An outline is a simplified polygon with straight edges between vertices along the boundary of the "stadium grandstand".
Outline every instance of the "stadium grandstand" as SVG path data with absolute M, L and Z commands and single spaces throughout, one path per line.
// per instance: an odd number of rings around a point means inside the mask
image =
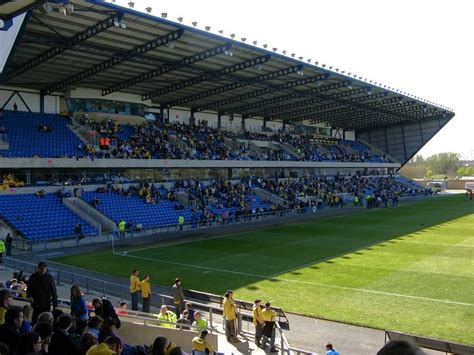
M 198 354 L 206 337 L 199 332 L 208 327 L 208 339 L 220 354 L 279 352 L 289 354 L 308 354 L 322 352 L 290 335 L 289 321 L 307 326 L 303 318 L 285 314 L 285 303 L 274 308 L 277 321 L 268 347 L 254 339 L 253 293 L 238 301 L 238 332 L 229 337 L 229 322 L 220 287 L 259 289 L 251 283 L 267 278 L 270 283 L 289 271 L 298 276 L 298 265 L 308 265 L 316 256 L 304 256 L 304 243 L 295 247 L 302 255 L 283 250 L 290 263 L 271 259 L 263 268 L 254 270 L 250 259 L 234 260 L 237 270 L 222 265 L 240 253 L 218 238 L 227 234 L 261 232 L 270 227 L 321 219 L 322 226 L 312 224 L 310 229 L 323 228 L 327 217 L 363 214 L 366 208 L 388 214 L 391 207 L 431 198 L 435 191 L 399 175 L 398 171 L 455 116 L 447 107 L 311 60 L 234 38 L 218 34 L 160 16 L 135 10 L 133 0 L 127 8 L 110 1 L 86 0 L 0 2 L 0 39 L 3 47 L 0 62 L 0 237 L 9 236 L 4 245 L 5 267 L 33 274 L 40 259 L 90 253 L 97 268 L 88 271 L 78 262 L 79 269 L 52 261 L 50 271 L 59 287 L 60 308 L 70 310 L 69 287 L 76 284 L 86 290 L 90 315 L 94 315 L 93 298 L 103 296 L 113 301 L 124 327 L 107 335 L 120 334 L 124 354 L 144 354 L 157 335 L 163 335 L 186 351 Z M 162 305 L 179 314 L 182 301 L 176 302 L 176 287 L 155 283 L 151 293 L 152 311 L 119 310 L 119 302 L 130 298 L 127 272 L 153 262 L 152 245 L 177 247 L 216 238 L 216 249 L 223 254 L 219 263 L 189 266 L 191 257 L 158 260 L 172 272 L 195 276 L 192 270 L 227 273 L 225 280 L 196 290 L 184 289 L 184 295 L 210 322 L 203 329 L 167 315 Z M 346 240 L 319 260 L 324 260 L 387 240 L 370 236 L 365 245 Z M 463 349 L 462 337 L 440 341 L 436 336 L 417 339 L 419 345 L 434 349 Z M 2 286 L 15 290 L 15 304 L 23 306 L 27 294 L 16 272 L 15 279 Z M 391 339 L 416 339 L 410 335 L 393 331 L 385 335 Z M 108 254 L 112 243 L 111 259 L 95 252 L 104 249 Z M 272 290 L 263 292 L 268 299 L 273 299 Z M 293 313 L 314 315 L 303 309 Z M 308 350 L 288 344 L 294 341 Z

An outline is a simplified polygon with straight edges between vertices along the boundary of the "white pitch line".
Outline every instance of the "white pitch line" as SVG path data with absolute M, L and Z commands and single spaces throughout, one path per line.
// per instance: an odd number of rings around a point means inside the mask
M 407 240 L 401 239 L 399 239 L 395 241 L 398 241 L 404 243 L 424 244 L 427 245 L 445 246 L 450 247 L 463 247 L 474 248 L 474 245 L 461 244 L 457 244 L 439 243 L 426 242 L 416 241 Z
M 128 255 L 122 254 L 121 255 L 121 256 L 133 258 L 138 259 L 163 263 L 180 266 L 184 266 L 186 267 L 204 269 L 204 270 L 221 272 L 226 273 L 230 273 L 235 274 L 255 277 L 265 279 L 269 278 L 266 276 L 255 274 L 248 273 L 222 269 L 213 268 L 202 266 L 190 264 L 176 262 L 150 258 L 138 256 L 127 254 Z
M 125 255 L 123 256 L 128 257 L 169 264 L 188 267 L 220 272 L 256 277 L 262 279 L 271 279 L 291 283 L 305 284 L 327 288 L 331 288 L 359 292 L 377 294 L 392 297 L 415 299 L 432 302 L 465 306 L 474 307 L 474 304 L 463 302 L 430 298 L 426 297 L 401 294 L 368 289 L 343 286 L 328 284 L 298 280 L 294 280 L 276 277 L 240 272 L 231 270 L 219 269 L 195 265 L 149 258 L 130 255 Z
M 255 230 L 241 231 L 229 233 L 212 237 L 202 237 L 198 239 L 189 240 L 183 241 L 179 241 L 172 243 L 168 243 L 129 250 L 126 251 L 130 253 L 132 252 L 148 250 L 161 248 L 183 244 L 193 243 L 198 242 L 210 240 L 217 239 L 244 234 L 265 230 L 269 230 L 282 227 L 281 224 L 277 226 L 268 226 L 260 228 L 256 228 Z M 318 218 L 306 218 L 300 221 L 289 223 L 282 226 L 286 227 L 287 226 L 298 225 L 312 222 L 313 221 L 317 221 L 330 220 L 345 217 L 351 216 L 363 213 L 367 213 L 376 212 L 380 210 L 373 209 L 371 210 L 357 209 L 355 212 L 347 213 L 335 216 L 330 216 Z M 314 217 L 318 217 L 317 213 Z

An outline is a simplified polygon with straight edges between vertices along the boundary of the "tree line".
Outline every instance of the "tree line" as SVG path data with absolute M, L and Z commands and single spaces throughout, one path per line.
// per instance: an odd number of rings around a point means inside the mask
M 432 155 L 426 159 L 421 155 L 417 155 L 406 164 L 403 167 L 400 171 L 401 174 L 410 178 L 443 178 L 445 177 L 450 178 L 466 176 L 474 176 L 474 167 L 470 166 L 463 166 L 460 161 L 460 154 L 449 152 Z

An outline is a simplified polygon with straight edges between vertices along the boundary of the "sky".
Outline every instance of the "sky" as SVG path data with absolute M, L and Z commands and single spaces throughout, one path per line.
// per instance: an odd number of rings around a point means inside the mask
M 168 13 L 168 19 L 173 20 L 183 16 L 185 25 L 197 20 L 199 29 L 211 25 L 211 32 L 224 31 L 224 37 L 234 32 L 237 38 L 247 37 L 247 43 L 257 40 L 259 44 L 267 43 L 269 48 L 277 47 L 279 53 L 283 50 L 326 64 L 432 101 L 453 109 L 457 115 L 418 153 L 427 156 L 447 151 L 460 153 L 463 158 L 474 159 L 474 91 L 471 87 L 474 83 L 474 72 L 471 67 L 474 63 L 474 1 L 466 0 L 441 1 L 437 0 L 330 0 L 268 1 L 190 0 L 135 0 L 135 8 L 142 11 L 148 6 L 152 6 L 152 14 L 160 16 L 162 12 Z M 128 0 L 116 0 L 118 4 L 127 6 Z

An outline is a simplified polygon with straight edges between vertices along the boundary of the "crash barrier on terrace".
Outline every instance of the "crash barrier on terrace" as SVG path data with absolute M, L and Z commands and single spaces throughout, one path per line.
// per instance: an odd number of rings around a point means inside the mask
M 417 345 L 422 348 L 434 350 L 447 353 L 445 354 L 474 354 L 474 346 L 457 343 L 431 338 L 414 335 L 397 331 L 387 330 L 385 333 L 385 342 L 393 340 L 401 340 L 409 342 Z

